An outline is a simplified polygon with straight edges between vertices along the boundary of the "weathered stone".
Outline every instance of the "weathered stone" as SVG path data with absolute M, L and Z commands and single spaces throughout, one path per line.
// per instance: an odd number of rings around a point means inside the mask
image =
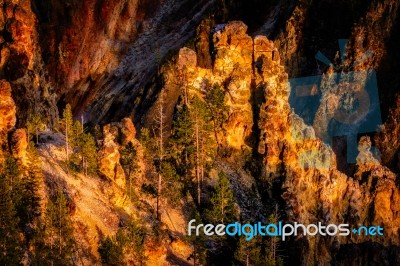
M 124 146 L 131 142 L 133 143 L 136 139 L 136 130 L 134 125 L 131 119 L 129 118 L 124 118 L 121 122 L 121 144 Z
M 186 47 L 179 49 L 178 61 L 177 64 L 178 69 L 182 69 L 185 67 L 196 67 L 197 65 L 197 57 L 196 52 Z
M 6 81 L 4 80 L 0 80 L 0 132 L 7 132 L 12 129 L 15 125 L 16 121 L 16 106 L 11 94 L 11 88 L 10 84 Z
M 122 167 L 120 163 L 120 159 L 119 146 L 116 140 L 118 136 L 118 128 L 114 126 L 110 125 L 105 125 L 103 128 L 103 137 L 104 137 L 102 145 L 99 152 L 99 172 L 109 179 L 113 181 L 118 185 L 123 188 L 125 187 L 125 175 L 123 171 Z
M 27 133 L 25 129 L 17 129 L 12 135 L 11 140 L 12 156 L 17 160 L 23 165 L 27 166 L 27 150 L 28 144 Z

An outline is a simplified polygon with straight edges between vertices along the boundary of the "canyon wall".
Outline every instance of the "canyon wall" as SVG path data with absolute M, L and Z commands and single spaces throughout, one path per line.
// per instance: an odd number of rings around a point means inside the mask
M 400 169 L 400 143 L 398 139 L 400 106 L 397 94 L 400 85 L 399 76 L 399 1 L 303 1 L 266 4 L 256 0 L 248 3 L 224 3 L 224 8 L 213 1 L 126 1 L 48 1 L 4 0 L 0 8 L 0 146 L 0 161 L 8 151 L 18 160 L 25 161 L 26 132 L 17 128 L 24 127 L 31 114 L 39 113 L 46 119 L 51 129 L 57 125 L 60 110 L 68 103 L 72 104 L 75 115 L 83 115 L 90 124 L 114 122 L 103 127 L 99 154 L 101 175 L 117 185 L 109 190 L 117 195 L 113 200 L 129 213 L 134 212 L 122 203 L 123 197 L 118 189 L 126 187 L 125 175 L 119 161 L 121 147 L 131 140 L 135 143 L 136 127 L 153 125 L 155 111 L 163 91 L 168 128 L 172 125 L 176 107 L 184 94 L 197 95 L 218 84 L 225 92 L 225 103 L 228 107 L 228 118 L 223 132 L 216 136 L 229 151 L 224 167 L 230 169 L 236 179 L 245 178 L 240 172 L 232 170 L 239 154 L 249 151 L 258 168 L 252 179 L 260 188 L 274 183 L 273 195 L 263 195 L 264 205 L 272 201 L 278 203 L 285 221 L 304 223 L 348 223 L 353 227 L 364 225 L 379 225 L 385 228 L 385 237 L 296 237 L 281 245 L 290 253 L 287 263 L 320 264 L 332 263 L 360 265 L 367 262 L 397 264 L 399 251 L 400 197 L 396 172 Z M 383 125 L 356 137 L 356 161 L 351 163 L 346 162 L 345 141 L 334 144 L 323 135 L 345 90 L 331 85 L 336 73 L 356 71 L 363 73 L 370 70 L 375 71 Z M 288 86 L 292 78 L 321 76 L 320 98 L 316 119 L 311 123 L 294 110 L 291 99 L 295 88 Z M 173 244 L 185 256 L 190 248 L 177 240 L 161 247 L 150 242 L 147 252 L 153 257 L 164 256 Z M 108 234 L 116 231 L 118 210 L 109 213 L 111 223 L 90 221 L 91 232 L 95 237 L 97 224 Z M 84 204 L 92 204 L 88 195 L 79 207 L 78 220 L 84 224 L 87 213 Z M 346 56 L 342 59 L 337 39 L 349 39 Z M 318 50 L 331 61 L 332 65 L 315 60 Z M 182 229 L 185 223 L 183 210 L 174 211 Z M 86 245 L 96 254 L 95 242 Z M 373 56 L 358 62 L 370 50 Z M 242 19 L 251 26 L 249 32 L 245 23 L 232 19 Z M 47 158 L 46 167 L 51 168 L 52 158 Z M 381 154 L 378 159 L 373 147 L 378 148 Z M 74 180 L 70 179 L 71 186 L 78 191 Z M 97 182 L 92 189 L 102 190 Z M 122 120 L 127 115 L 135 120 Z M 355 83 L 363 83 L 361 75 Z M 352 262 L 352 255 L 356 254 L 358 259 Z M 177 229 L 177 235 L 185 233 Z M 63 172 L 59 178 L 66 178 Z M 96 213 L 100 218 L 102 210 Z

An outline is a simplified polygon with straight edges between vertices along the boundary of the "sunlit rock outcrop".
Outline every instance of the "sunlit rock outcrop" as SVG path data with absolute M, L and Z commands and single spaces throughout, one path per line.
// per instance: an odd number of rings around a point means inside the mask
M 10 84 L 6 81 L 1 79 L 0 84 L 0 131 L 2 134 L 6 133 L 14 127 L 16 122 L 16 108 L 15 103 L 11 95 L 11 88 Z
M 103 139 L 101 147 L 99 153 L 99 171 L 105 176 L 111 180 L 117 183 L 120 187 L 124 188 L 126 182 L 124 172 L 122 167 L 120 163 L 120 159 L 119 146 L 117 142 L 118 134 L 119 134 L 117 126 L 107 125 L 103 127 Z
M 16 122 L 16 106 L 14 101 L 11 95 L 11 87 L 8 82 L 4 80 L 0 80 L 0 164 L 4 159 L 3 152 L 7 150 L 8 141 L 7 138 L 7 133 L 15 126 Z
M 212 63 L 212 68 L 203 68 L 197 64 L 197 56 L 195 52 L 187 47 L 180 49 L 175 65 L 169 66 L 165 72 L 166 86 L 165 90 L 166 98 L 174 97 L 170 102 L 177 102 L 181 86 L 187 86 L 189 95 L 194 95 L 203 93 L 215 86 L 219 86 L 226 91 L 225 102 L 229 109 L 229 116 L 225 128 L 225 136 L 220 136 L 220 139 L 224 141 L 231 147 L 240 150 L 245 144 L 245 140 L 250 135 L 253 122 L 251 100 L 251 90 L 253 74 L 252 64 L 253 48 L 253 39 L 246 33 L 247 27 L 243 22 L 235 21 L 222 25 L 217 25 L 213 30 L 211 43 L 201 43 L 205 46 L 212 46 L 214 59 Z M 167 107 L 166 114 L 167 119 L 173 116 L 173 109 Z
M 371 142 L 369 137 L 363 137 L 359 140 L 356 172 L 349 176 L 336 169 L 336 158 L 341 155 L 336 155 L 321 133 L 327 131 L 327 126 L 323 121 L 328 121 L 336 114 L 333 109 L 338 108 L 338 98 L 341 94 L 337 92 L 326 97 L 322 97 L 321 106 L 318 112 L 314 127 L 306 125 L 303 120 L 291 111 L 288 101 L 289 93 L 287 76 L 279 61 L 274 62 L 269 58 L 261 56 L 258 63 L 260 79 L 265 83 L 264 89 L 265 101 L 260 110 L 260 119 L 258 123 L 261 130 L 260 142 L 258 150 L 265 158 L 265 173 L 269 179 L 283 177 L 282 188 L 282 197 L 285 201 L 286 211 L 289 221 L 308 224 L 320 221 L 326 224 L 332 223 L 336 224 L 349 223 L 351 227 L 379 225 L 385 228 L 385 236 L 360 236 L 336 237 L 328 240 L 321 237 L 307 237 L 302 255 L 305 262 L 311 263 L 317 258 L 320 263 L 329 263 L 334 257 L 337 251 L 327 252 L 330 248 L 341 245 L 365 243 L 371 241 L 387 246 L 399 244 L 399 234 L 398 230 L 400 219 L 398 209 L 400 192 L 395 182 L 395 174 L 385 167 L 381 165 L 375 155 L 371 153 Z M 323 79 L 322 83 L 330 81 L 329 72 Z M 336 87 L 328 84 L 325 89 L 332 91 Z M 362 85 L 364 81 L 355 79 L 355 84 Z
M 25 129 L 17 129 L 12 135 L 11 140 L 11 144 L 12 154 L 15 159 L 21 163 L 21 165 L 26 166 L 28 165 L 27 160 L 28 160 L 27 156 L 28 140 L 27 133 Z

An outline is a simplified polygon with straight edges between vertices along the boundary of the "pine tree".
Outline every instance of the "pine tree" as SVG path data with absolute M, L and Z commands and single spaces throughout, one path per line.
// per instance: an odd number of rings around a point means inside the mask
M 206 98 L 206 100 L 212 119 L 214 130 L 215 138 L 218 144 L 220 144 L 218 137 L 218 133 L 222 130 L 223 130 L 223 125 L 224 123 L 227 119 L 229 110 L 227 105 L 225 103 L 225 92 L 217 85 L 216 85 L 212 87 L 212 89 L 207 93 Z
M 155 175 L 158 176 L 155 165 L 154 154 L 157 150 L 157 146 L 156 141 L 151 137 L 150 132 L 147 128 L 141 128 L 139 140 L 141 144 L 144 149 L 144 161 L 146 172 L 146 176 L 151 179 L 149 184 L 142 184 L 141 191 L 149 195 L 154 198 L 157 198 L 157 189 L 152 179 Z
M 252 240 L 248 241 L 246 236 L 242 236 L 240 237 L 237 245 L 237 249 L 235 253 L 235 259 L 241 263 L 246 266 L 252 265 L 259 266 L 263 266 L 267 264 L 266 254 L 267 250 L 266 244 L 263 238 L 258 235 L 253 238 Z
M 211 121 L 211 115 L 209 111 L 205 102 L 196 96 L 191 99 L 191 110 L 192 122 L 194 129 L 195 162 L 195 170 L 197 185 L 197 202 L 200 206 L 201 198 L 201 190 L 205 175 L 205 169 L 209 162 L 215 158 L 215 151 L 214 147 L 215 145 L 210 136 L 211 136 L 212 129 L 210 121 Z
M 100 241 L 100 244 L 98 250 L 100 254 L 101 258 L 103 264 L 109 266 L 116 266 L 125 265 L 124 258 L 124 254 L 123 250 L 126 243 L 126 239 L 122 230 L 120 228 L 117 233 L 114 237 L 107 236 L 105 239 Z
M 22 240 L 18 228 L 19 220 L 16 214 L 16 211 L 12 199 L 10 183 L 7 174 L 3 172 L 0 176 L 0 265 L 18 265 L 21 260 L 22 256 Z
M 194 134 L 193 125 L 191 116 L 190 111 L 187 105 L 183 105 L 177 112 L 177 118 L 173 122 L 173 133 L 171 139 L 172 145 L 171 150 L 171 154 L 177 164 L 178 169 L 178 174 L 184 177 L 188 182 L 189 178 L 189 174 L 194 166 L 193 159 L 195 149 L 194 144 L 193 138 Z
M 40 130 L 44 130 L 46 125 L 42 116 L 38 114 L 33 114 L 28 120 L 27 124 L 28 136 L 31 134 L 33 134 L 35 135 L 35 139 L 36 145 L 38 144 L 39 140 L 39 132 Z
M 120 154 L 121 154 L 120 162 L 124 169 L 128 178 L 128 185 L 129 197 L 132 198 L 132 178 L 136 169 L 138 168 L 137 157 L 137 151 L 132 142 L 130 142 L 121 150 Z
M 279 238 L 275 236 L 271 237 L 269 241 L 269 245 L 267 251 L 266 259 L 267 261 L 266 265 L 269 266 L 274 266 L 283 265 L 283 261 L 277 254 L 277 252 L 279 244 Z M 269 217 L 269 224 L 277 224 L 279 220 L 278 209 L 277 205 L 274 211 Z
M 141 266 L 146 264 L 147 258 L 144 253 L 144 246 L 146 235 L 146 230 L 144 227 L 140 226 L 140 223 L 135 221 L 130 221 L 127 226 L 126 229 L 125 236 L 126 234 L 126 245 L 128 249 L 130 254 L 132 254 L 134 261 L 134 265 L 139 265 Z
M 74 129 L 73 125 L 74 125 L 72 110 L 70 104 L 67 104 L 63 112 L 63 117 L 61 121 L 62 123 L 62 127 L 65 135 L 66 155 L 66 159 L 68 165 L 69 163 L 69 151 L 71 143 L 73 143 Z
M 20 220 L 20 224 L 21 228 L 25 230 L 25 227 L 29 224 L 33 222 L 35 218 L 39 217 L 40 213 L 40 198 L 38 194 L 39 182 L 42 177 L 42 170 L 41 165 L 40 158 L 34 144 L 31 142 L 28 147 L 28 164 L 26 168 L 26 174 L 19 176 L 16 180 L 13 192 L 15 204 L 18 216 Z
M 70 165 L 74 166 L 75 169 L 80 170 L 87 176 L 90 173 L 95 174 L 97 169 L 97 149 L 95 141 L 92 135 L 86 132 L 82 123 L 76 120 L 74 120 L 71 133 L 69 137 L 69 147 L 73 149 L 74 153 L 70 157 Z
M 73 231 L 72 222 L 69 215 L 68 202 L 66 197 L 60 187 L 54 196 L 48 201 L 46 209 L 46 214 L 45 218 L 39 226 L 37 236 L 34 245 L 36 248 L 32 261 L 32 265 L 70 265 L 72 264 L 75 242 Z
M 195 234 L 191 234 L 191 236 L 188 236 L 190 242 L 192 243 L 193 247 L 193 251 L 187 259 L 188 260 L 193 260 L 193 265 L 205 265 L 206 261 L 206 250 L 207 252 L 206 245 L 206 239 L 204 234 L 197 235 Z M 192 210 L 192 214 L 189 216 L 194 217 L 188 220 L 194 219 L 197 221 L 201 221 L 201 217 L 195 206 L 193 206 Z
M 162 163 L 161 170 L 161 174 L 163 177 L 163 181 L 165 185 L 167 188 L 162 191 L 161 196 L 166 199 L 167 199 L 168 203 L 172 205 L 173 206 L 178 206 L 178 204 L 180 204 L 182 197 L 182 183 L 180 179 L 180 177 L 177 173 L 173 163 L 171 159 L 169 158 L 168 160 L 164 160 Z
M 12 191 L 15 184 L 14 184 L 19 176 L 20 176 L 20 172 L 16 160 L 10 155 L 9 154 L 6 158 L 3 170 L 3 173 L 9 184 L 11 191 Z
M 279 240 L 279 238 L 275 236 L 266 238 L 258 235 L 251 239 L 250 241 L 246 240 L 246 236 L 241 236 L 238 241 L 237 248 L 235 255 L 235 259 L 246 265 L 278 266 L 283 265 L 283 260 L 277 255 L 277 251 Z M 268 224 L 278 224 L 278 219 L 277 208 L 269 217 Z
M 210 200 L 212 208 L 207 213 L 208 218 L 215 223 L 222 223 L 222 224 L 231 222 L 235 220 L 236 213 L 235 211 L 234 204 L 235 202 L 233 194 L 230 188 L 229 181 L 226 175 L 223 171 L 220 171 L 218 177 L 219 175 L 219 180 L 215 190 L 212 194 Z
M 77 154 L 80 155 L 81 159 L 81 170 L 82 168 L 84 174 L 87 175 L 90 173 L 95 174 L 97 169 L 97 150 L 96 145 L 94 139 L 90 133 L 83 133 L 78 136 L 78 137 L 76 141 L 78 150 L 77 149 Z

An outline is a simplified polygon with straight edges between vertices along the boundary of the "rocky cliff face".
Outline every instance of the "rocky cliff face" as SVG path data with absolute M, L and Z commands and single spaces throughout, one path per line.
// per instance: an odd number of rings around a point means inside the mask
M 309 264 L 314 262 L 327 263 L 334 261 L 341 263 L 348 263 L 342 260 L 341 255 L 361 243 L 378 243 L 384 246 L 398 245 L 398 226 L 399 219 L 397 207 L 400 192 L 396 184 L 396 175 L 384 166 L 380 165 L 370 152 L 371 142 L 368 137 L 361 138 L 359 146 L 355 173 L 348 176 L 337 169 L 337 155 L 332 152 L 332 148 L 320 140 L 316 135 L 317 130 L 309 126 L 291 110 L 288 101 L 289 93 L 287 85 L 287 77 L 278 62 L 269 64 L 268 71 L 263 75 L 271 79 L 264 91 L 266 102 L 261 106 L 260 113 L 261 142 L 258 150 L 265 155 L 266 176 L 274 178 L 283 178 L 281 196 L 285 202 L 286 214 L 289 221 L 301 221 L 305 224 L 315 223 L 320 220 L 326 223 L 349 223 L 352 227 L 379 224 L 386 228 L 385 237 L 352 237 L 325 239 L 319 237 L 303 239 L 300 237 L 294 241 L 302 248 L 301 254 L 303 262 Z M 376 262 L 382 259 L 391 261 L 389 257 L 382 256 L 375 258 Z M 335 101 L 330 99 L 327 104 L 335 105 Z M 272 82 L 276 78 L 281 78 L 280 82 Z
M 61 159 L 62 144 L 50 147 L 54 156 L 42 152 L 47 173 L 59 172 L 55 181 L 66 180 L 66 190 L 78 199 L 76 231 L 88 228 L 92 239 L 82 239 L 81 246 L 88 250 L 93 263 L 98 260 L 96 237 L 100 236 L 96 228 L 107 234 L 115 233 L 122 216 L 118 208 L 129 214 L 145 217 L 142 210 L 155 202 L 149 198 L 139 207 L 125 205 L 126 176 L 120 162 L 122 148 L 131 142 L 140 152 L 136 129 L 143 125 L 151 128 L 157 106 L 164 103 L 167 128 L 171 129 L 176 110 L 185 94 L 198 95 L 218 84 L 225 92 L 225 103 L 228 107 L 228 117 L 224 129 L 217 137 L 223 147 L 231 151 L 219 166 L 229 172 L 239 208 L 245 214 L 247 193 L 241 181 L 255 187 L 268 188 L 257 206 L 262 209 L 271 201 L 279 203 L 283 219 L 289 222 L 310 223 L 349 223 L 352 227 L 378 225 L 385 227 L 385 237 L 366 237 L 359 236 L 327 238 L 297 236 L 282 246 L 289 254 L 287 263 L 357 265 L 369 263 L 399 264 L 398 256 L 390 256 L 399 253 L 400 199 L 397 173 L 400 169 L 400 143 L 398 139 L 400 107 L 396 94 L 400 85 L 399 74 L 399 1 L 302 1 L 265 4 L 255 0 L 237 3 L 222 1 L 130 1 L 126 0 L 52 1 L 4 0 L 0 8 L 0 158 L 9 153 L 26 165 L 27 136 L 22 128 L 33 113 L 41 113 L 51 128 L 58 123 L 59 111 L 68 101 L 74 108 L 75 114 L 83 114 L 91 124 L 113 122 L 103 126 L 99 150 L 99 173 L 112 183 L 104 189 L 102 181 L 92 183 L 90 192 L 82 187 L 91 183 L 87 178 L 81 177 L 81 185 L 66 175 L 53 157 Z M 372 70 L 376 71 L 378 92 L 383 125 L 356 136 L 355 161 L 351 165 L 345 160 L 346 141 L 333 142 L 326 133 L 331 126 L 330 121 L 337 116 L 335 112 L 351 83 L 361 87 L 367 78 L 364 74 Z M 179 236 L 184 234 L 186 219 L 184 211 L 170 208 L 161 219 L 173 233 L 169 243 L 159 246 L 152 240 L 146 243 L 146 254 L 159 263 L 165 263 L 171 254 L 184 262 L 192 250 Z M 291 79 L 320 75 L 320 87 L 309 92 L 319 96 L 315 119 L 311 121 L 304 119 L 304 113 L 298 113 L 291 100 L 297 88 L 289 86 Z M 258 169 L 252 175 L 235 169 L 239 156 L 249 151 Z M 337 39 L 349 39 L 345 56 L 337 44 Z M 142 164 L 140 177 L 135 185 L 137 190 L 143 184 L 145 168 Z M 350 83 L 345 76 L 350 72 L 360 72 Z M 342 73 L 341 82 L 347 86 L 337 86 L 335 73 Z M 99 200 L 105 207 L 97 209 L 92 197 Z M 314 59 L 319 50 L 327 59 Z M 244 19 L 251 27 L 238 20 L 227 22 L 231 18 Z M 379 149 L 381 157 L 377 156 L 373 146 Z M 134 118 L 135 126 L 131 119 L 121 119 L 127 116 Z
M 8 150 L 8 145 L 7 136 L 9 131 L 15 126 L 16 120 L 16 108 L 15 103 L 11 95 L 11 89 L 10 85 L 7 81 L 3 80 L 0 83 L 0 123 L 0 142 L 1 146 L 0 153 L 0 161 L 3 162 L 4 158 L 3 153 Z
M 181 49 L 175 65 L 170 66 L 165 71 L 168 76 L 164 89 L 174 103 L 178 102 L 179 88 L 175 85 L 184 82 L 190 86 L 190 93 L 207 89 L 207 84 L 222 84 L 227 94 L 225 101 L 230 108 L 230 113 L 226 129 L 226 145 L 238 149 L 246 145 L 246 140 L 251 134 L 253 127 L 252 117 L 257 117 L 257 123 L 259 138 L 254 148 L 263 155 L 264 177 L 270 180 L 281 180 L 280 194 L 283 200 L 287 220 L 308 224 L 320 221 L 324 223 L 348 223 L 353 227 L 364 225 L 381 225 L 387 229 L 384 237 L 338 237 L 327 240 L 319 237 L 298 238 L 293 241 L 302 251 L 300 260 L 305 264 L 334 262 L 347 263 L 344 255 L 353 250 L 367 250 L 373 245 L 379 245 L 393 251 L 392 246 L 398 245 L 398 229 L 400 219 L 397 208 L 400 192 L 396 184 L 396 174 L 381 164 L 371 151 L 371 141 L 369 137 L 362 137 L 359 142 L 355 170 L 347 174 L 338 170 L 338 158 L 343 154 L 334 154 L 332 145 L 327 142 L 322 133 L 327 131 L 327 125 L 323 124 L 335 117 L 334 109 L 338 108 L 339 98 L 344 97 L 344 92 L 337 92 L 331 95 L 332 86 L 331 81 L 335 74 L 332 70 L 322 77 L 322 100 L 313 126 L 308 125 L 291 109 L 289 97 L 295 88 L 290 88 L 287 74 L 280 60 L 280 55 L 273 42 L 262 36 L 257 36 L 253 39 L 246 34 L 246 28 L 241 22 L 232 22 L 225 25 L 217 25 L 211 33 L 210 44 L 203 45 L 213 47 L 213 58 L 210 68 L 200 67 L 198 57 L 207 58 L 201 49 L 199 55 L 187 48 Z M 252 107 L 252 96 L 257 90 L 263 92 L 257 101 L 263 101 L 259 109 Z M 355 79 L 355 84 L 364 84 L 366 79 L 362 75 Z M 376 262 L 381 259 L 391 260 L 382 253 L 375 258 Z M 172 108 L 167 117 L 174 115 Z M 330 89 L 324 91 L 324 86 Z
M 240 150 L 245 145 L 245 140 L 249 137 L 253 123 L 251 101 L 250 103 L 251 93 L 250 89 L 253 76 L 252 62 L 253 48 L 253 40 L 250 36 L 246 34 L 247 26 L 242 22 L 237 21 L 222 25 L 217 25 L 210 34 L 213 37 L 209 39 L 209 43 L 202 43 L 202 48 L 213 46 L 212 55 L 214 58 L 212 65 L 207 68 L 201 66 L 201 61 L 195 51 L 188 48 L 181 48 L 175 61 L 168 65 L 163 71 L 166 81 L 164 87 L 164 97 L 168 102 L 177 104 L 180 96 L 186 93 L 192 96 L 197 95 L 209 90 L 216 85 L 224 89 L 227 93 L 225 98 L 225 102 L 229 108 L 229 117 L 227 122 L 225 136 L 221 135 L 220 139 L 226 142 L 227 145 L 235 149 Z M 174 105 L 171 105 L 166 111 L 166 118 L 172 119 L 174 112 Z M 210 50 L 207 50 L 206 57 L 211 58 Z M 152 120 L 150 116 L 147 123 L 151 123 Z M 157 101 L 154 106 L 157 106 Z

